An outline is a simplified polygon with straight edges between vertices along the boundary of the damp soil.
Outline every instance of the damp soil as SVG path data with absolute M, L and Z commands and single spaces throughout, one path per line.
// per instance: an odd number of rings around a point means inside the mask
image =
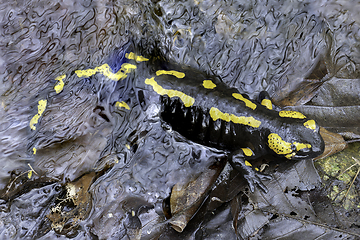
M 356 86 L 342 91 L 347 93 L 355 110 L 359 108 L 358 84 L 360 76 L 360 5 L 355 1 L 215 1 L 168 1 L 129 1 L 125 0 L 103 1 L 0 1 L 0 102 L 0 239 L 141 239 L 235 239 L 239 237 L 257 239 L 270 239 L 287 235 L 276 223 L 296 225 L 291 213 L 314 218 L 313 232 L 319 232 L 315 212 L 292 210 L 303 207 L 294 197 L 314 187 L 304 187 L 303 179 L 312 180 L 319 184 L 316 174 L 299 173 L 301 185 L 288 181 L 293 187 L 277 189 L 287 200 L 287 215 L 279 215 L 281 201 L 274 202 L 276 211 L 264 213 L 257 209 L 266 203 L 259 194 L 254 198 L 259 204 L 249 201 L 244 180 L 226 165 L 223 153 L 189 141 L 152 116 L 151 108 L 156 111 L 156 104 L 145 111 L 135 97 L 131 103 L 132 109 L 115 109 L 110 103 L 121 97 L 118 84 L 102 74 L 79 78 L 75 70 L 93 69 L 106 63 L 115 71 L 120 69 L 122 49 L 130 41 L 145 54 L 157 53 L 169 61 L 215 75 L 228 85 L 255 99 L 261 91 L 266 90 L 275 102 L 282 102 L 286 93 L 291 95 L 302 80 L 311 81 L 313 100 L 306 98 L 301 104 L 335 107 L 331 99 L 315 95 L 319 92 L 329 97 L 329 89 L 318 90 L 322 84 L 332 79 L 339 86 Z M 220 166 L 226 170 L 212 174 L 209 186 L 198 186 L 204 196 L 194 197 L 200 210 L 191 210 L 195 215 L 182 233 L 176 232 L 171 226 L 171 213 L 167 211 L 173 189 L 197 191 L 188 186 L 197 186 L 200 173 L 212 172 Z M 359 221 L 355 217 L 358 210 L 354 209 L 348 212 L 352 217 L 349 224 L 340 226 L 336 221 L 329 226 L 333 235 L 341 239 L 354 239 L 359 233 Z M 334 131 L 360 134 L 356 114 L 350 118 L 353 125 L 347 125 L 345 117 L 328 123 L 324 114 L 319 117 Z M 237 219 L 248 217 L 251 227 Z M 46 108 L 41 112 L 39 107 L 46 99 Z M 346 231 L 340 236 L 334 229 Z M 280 170 L 279 178 L 287 179 Z M 39 113 L 36 123 L 31 120 Z M 250 206 L 256 206 L 246 213 Z

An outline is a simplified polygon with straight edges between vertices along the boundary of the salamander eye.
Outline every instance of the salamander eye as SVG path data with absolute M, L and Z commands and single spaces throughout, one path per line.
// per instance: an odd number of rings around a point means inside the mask
M 293 143 L 291 146 L 291 150 L 294 151 L 296 151 L 296 147 Z

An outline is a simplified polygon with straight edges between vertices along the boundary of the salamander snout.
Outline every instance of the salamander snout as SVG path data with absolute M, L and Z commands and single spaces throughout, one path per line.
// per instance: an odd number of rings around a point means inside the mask
M 307 159 L 314 158 L 322 154 L 324 150 L 324 142 L 319 132 L 319 127 L 314 120 L 308 120 L 296 128 L 297 130 L 293 132 L 292 140 L 295 147 L 290 159 Z

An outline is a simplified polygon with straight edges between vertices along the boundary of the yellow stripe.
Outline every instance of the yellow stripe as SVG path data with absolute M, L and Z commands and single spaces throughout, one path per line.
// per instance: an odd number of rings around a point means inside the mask
M 142 56 L 139 56 L 132 52 L 128 53 L 126 53 L 125 56 L 128 59 L 134 60 L 138 62 L 146 61 L 150 60 Z
M 299 119 L 303 119 L 307 117 L 302 114 L 302 113 L 294 111 L 280 111 L 279 114 L 280 117 L 294 118 Z
M 172 70 L 168 71 L 164 70 L 159 70 L 155 72 L 157 73 L 156 74 L 157 76 L 165 74 L 168 75 L 172 75 L 178 78 L 184 78 L 185 76 L 185 74 L 184 73 Z
M 244 98 L 241 94 L 237 93 L 233 93 L 232 96 L 236 99 L 243 101 L 247 107 L 251 108 L 251 109 L 255 110 L 257 106 L 255 105 L 257 104 L 255 104 L 248 99 Z
M 262 105 L 271 110 L 273 109 L 272 103 L 271 100 L 267 99 L 263 99 L 261 102 L 261 106 Z
M 115 105 L 115 106 L 119 108 L 123 107 L 128 110 L 130 110 L 130 106 L 129 108 L 128 103 L 127 105 L 124 101 L 120 102 L 117 101 Z
M 76 70 L 75 73 L 76 73 L 78 77 L 89 77 L 97 73 L 100 73 L 112 80 L 116 81 L 121 80 L 127 77 L 127 74 L 131 72 L 132 69 L 136 69 L 136 66 L 132 64 L 126 63 L 125 63 L 121 65 L 121 69 L 116 73 L 113 73 L 108 64 L 104 64 L 100 66 L 93 69 L 81 70 Z
M 33 149 L 32 148 L 33 151 L 34 156 L 35 155 L 37 151 L 37 150 L 34 146 Z
M 54 86 L 54 90 L 57 92 L 55 93 L 59 93 L 63 90 L 64 84 L 63 79 L 67 76 L 65 75 L 60 75 L 62 76 L 57 76 L 59 77 L 55 78 L 56 81 L 60 81 Z
M 189 96 L 182 92 L 175 90 L 170 90 L 162 88 L 155 80 L 154 77 L 153 78 L 147 79 L 146 78 L 145 83 L 152 86 L 155 92 L 156 92 L 161 95 L 168 95 L 170 98 L 175 97 L 179 97 L 182 101 L 184 103 L 185 107 L 188 107 L 193 105 L 195 101 L 195 99 Z
M 217 119 L 221 119 L 228 122 L 232 121 L 234 123 L 251 126 L 252 127 L 257 128 L 261 125 L 261 121 L 259 121 L 252 117 L 236 116 L 233 114 L 224 113 L 222 112 L 218 109 L 214 107 L 213 106 L 210 110 L 210 115 L 215 122 Z
M 30 120 L 30 124 L 29 124 L 31 129 L 33 130 L 37 130 L 36 129 L 35 125 L 37 124 L 39 119 L 44 111 L 45 111 L 47 103 L 47 100 L 39 100 L 38 103 L 38 113 Z
M 214 89 L 216 87 L 216 83 L 215 85 L 211 80 L 204 80 L 203 83 L 203 87 L 207 89 Z

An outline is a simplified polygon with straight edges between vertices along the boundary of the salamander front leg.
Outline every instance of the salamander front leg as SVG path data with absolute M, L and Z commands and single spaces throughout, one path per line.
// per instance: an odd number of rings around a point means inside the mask
M 254 158 L 252 150 L 248 148 L 243 148 L 238 151 L 234 152 L 231 156 L 230 162 L 231 166 L 243 174 L 244 177 L 247 181 L 250 188 L 251 192 L 254 192 L 255 186 L 256 185 L 262 189 L 266 194 L 268 190 L 266 187 L 262 182 L 264 180 L 270 180 L 272 176 L 265 175 L 261 173 L 254 170 L 250 165 L 251 164 L 246 164 L 246 161 Z

